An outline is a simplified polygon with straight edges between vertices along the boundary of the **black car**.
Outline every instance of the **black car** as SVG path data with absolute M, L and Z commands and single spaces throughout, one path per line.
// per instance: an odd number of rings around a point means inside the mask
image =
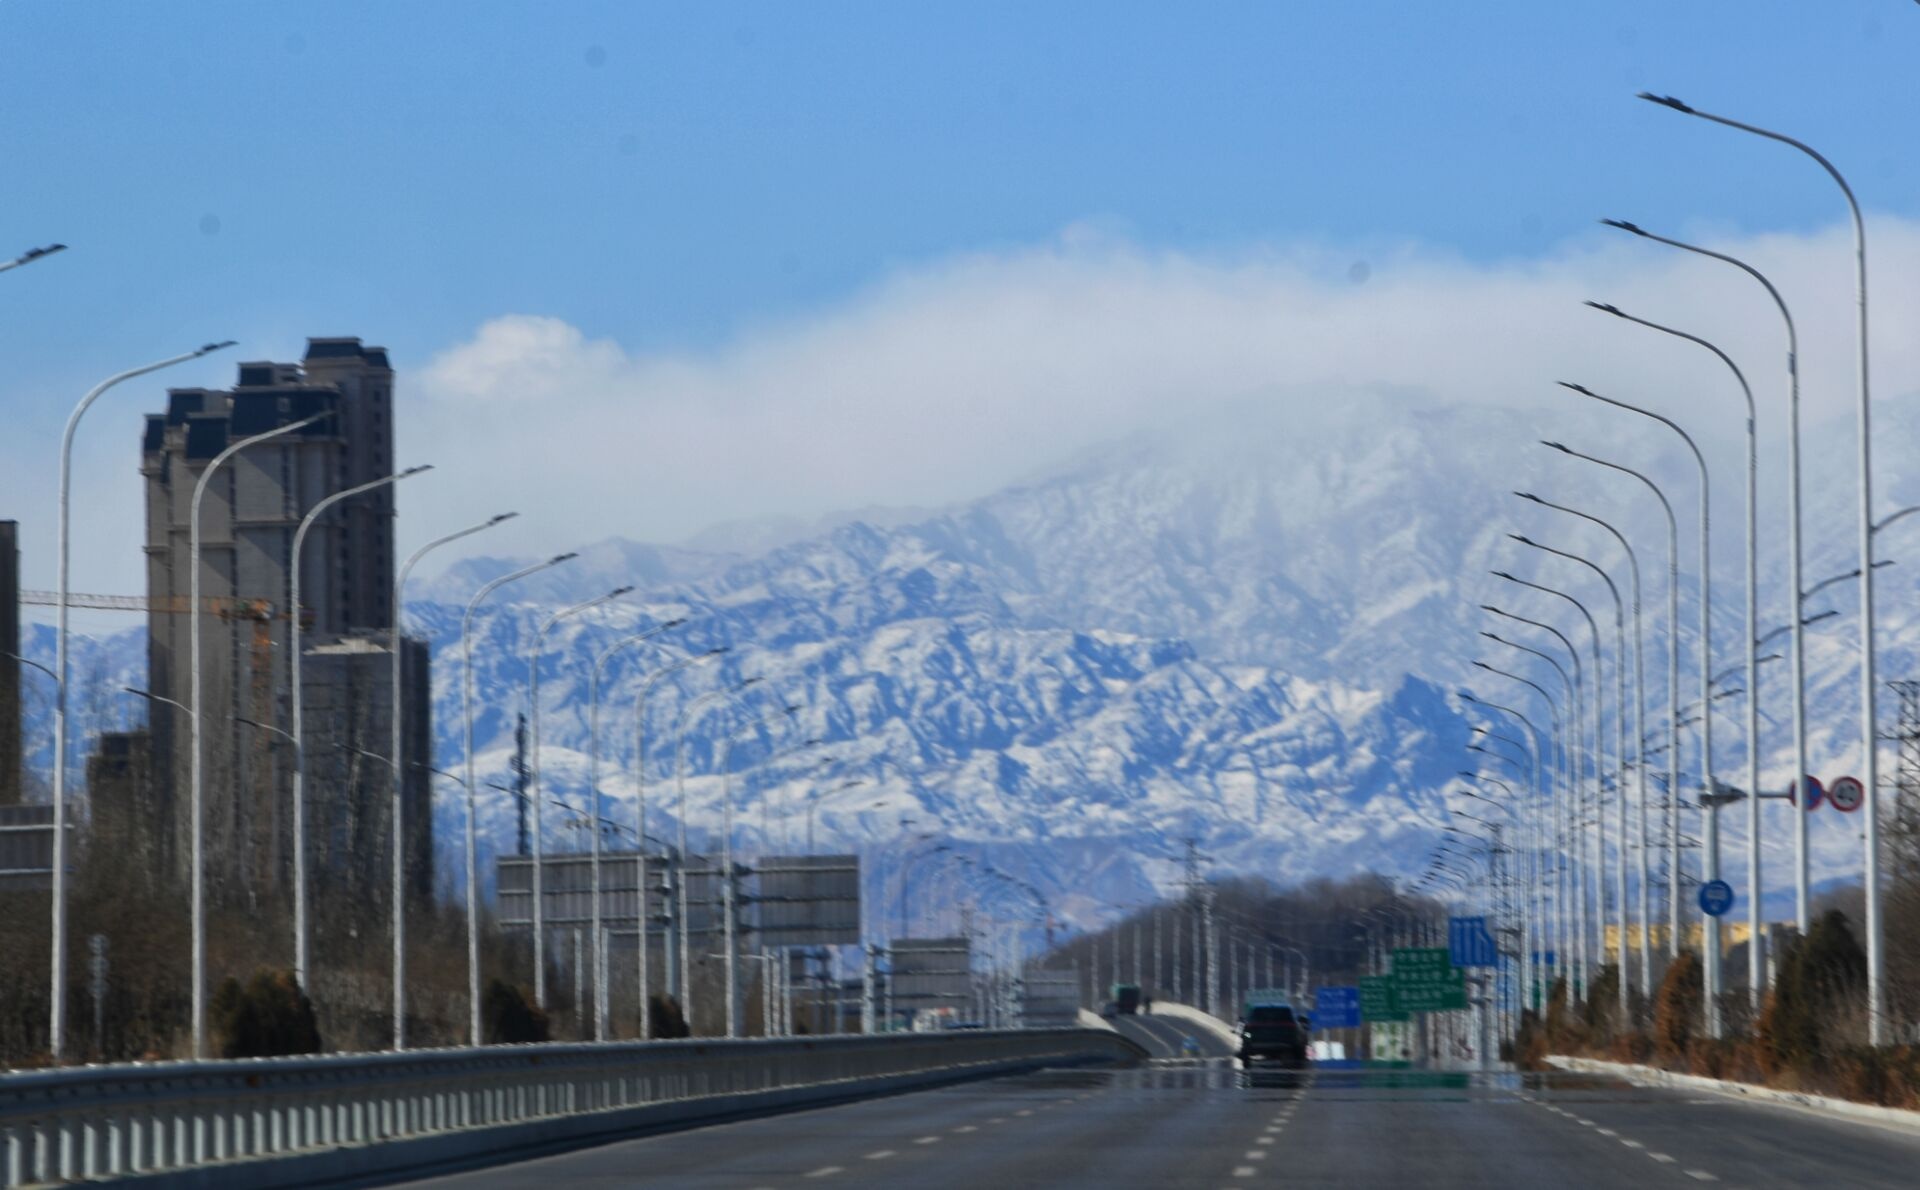
M 1239 1024 L 1237 1056 L 1242 1063 L 1249 1063 L 1256 1059 L 1281 1061 L 1299 1066 L 1306 1062 L 1309 1050 L 1307 1030 L 1289 1005 L 1254 1005 L 1247 1008 Z

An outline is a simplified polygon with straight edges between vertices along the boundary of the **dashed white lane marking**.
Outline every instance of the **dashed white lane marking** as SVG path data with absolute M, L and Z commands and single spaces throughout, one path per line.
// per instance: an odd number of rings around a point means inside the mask
M 1245 1159 L 1250 1160 L 1263 1160 L 1268 1154 L 1262 1150 L 1249 1150 L 1245 1155 Z
M 990 1125 L 1002 1124 L 1006 1122 L 1006 1117 L 993 1117 L 986 1122 Z
M 978 1130 L 976 1125 L 963 1125 L 951 1129 L 952 1133 L 959 1134 L 971 1133 Z
M 929 1145 L 937 1142 L 941 1139 L 939 1136 L 931 1135 L 914 1139 L 914 1144 L 921 1145 Z
M 1716 1176 L 1706 1170 L 1686 1170 L 1687 1175 L 1703 1182 L 1710 1182 L 1718 1180 Z
M 883 1149 L 865 1155 L 865 1160 L 880 1160 L 889 1158 L 895 1155 L 895 1150 Z
M 1240 1178 L 1250 1178 L 1256 1175 L 1256 1167 L 1248 1165 L 1236 1167 L 1233 1171 L 1233 1176 Z
M 1578 1123 L 1584 1126 L 1592 1127 L 1594 1126 L 1594 1122 L 1588 1119 L 1578 1117 L 1574 1117 Z
M 1271 1135 L 1265 1135 L 1256 1139 L 1255 1143 L 1259 1145 L 1270 1145 L 1275 1143 L 1275 1138 Z
M 828 1177 L 844 1171 L 842 1166 L 827 1166 L 807 1173 L 803 1177 L 810 1179 L 815 1179 Z
M 1617 1137 L 1618 1133 L 1614 1130 L 1605 1128 L 1597 1128 L 1597 1132 L 1601 1135 L 1609 1137 Z
M 1013 1113 L 1019 1117 L 1027 1117 L 1032 1115 L 1033 1113 L 1032 1109 L 1021 1109 Z
M 1649 1152 L 1648 1155 L 1653 1159 L 1662 1163 L 1672 1163 L 1675 1159 L 1671 1156 L 1667 1154 L 1659 1152 Z
M 1621 1142 L 1624 1146 L 1635 1149 L 1641 1149 L 1644 1147 L 1642 1143 L 1635 1140 L 1622 1138 Z

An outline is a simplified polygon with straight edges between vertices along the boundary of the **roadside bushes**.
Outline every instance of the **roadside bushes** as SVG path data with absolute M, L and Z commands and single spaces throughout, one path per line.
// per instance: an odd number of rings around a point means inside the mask
M 489 981 L 482 998 L 483 1033 L 487 1044 L 519 1044 L 549 1041 L 548 1020 L 545 1013 L 533 1006 L 523 991 L 497 979 Z
M 1670 962 L 1656 996 L 1654 1022 L 1653 1053 L 1662 1065 L 1678 1067 L 1688 1062 L 1692 1041 L 1702 1032 L 1704 1000 L 1703 969 L 1699 957 L 1690 951 L 1683 951 Z
M 231 976 L 220 984 L 208 1006 L 212 1029 L 222 1058 L 263 1057 L 320 1053 L 323 1047 L 312 1004 L 290 971 L 273 971 L 259 970 L 244 987 Z
M 1807 935 L 1789 948 L 1780 963 L 1774 986 L 1762 1013 L 1759 1034 L 1766 1053 L 1761 1063 L 1774 1071 L 1789 1069 L 1805 1074 L 1817 1073 L 1839 1049 L 1836 1027 L 1863 995 L 1866 973 L 1866 958 L 1839 910 L 1831 910 L 1816 921 Z
M 649 1022 L 650 1038 L 655 1039 L 672 1039 L 689 1037 L 691 1032 L 678 1000 L 671 996 L 654 994 L 650 996 Z

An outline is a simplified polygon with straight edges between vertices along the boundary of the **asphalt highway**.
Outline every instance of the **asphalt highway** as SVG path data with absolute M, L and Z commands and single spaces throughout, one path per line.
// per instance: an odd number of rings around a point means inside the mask
M 1912 1187 L 1920 1167 L 1920 1132 L 1833 1119 L 1797 1108 L 1756 1105 L 1715 1095 L 1643 1089 L 1600 1077 L 1340 1068 L 1244 1073 L 1223 1059 L 1160 1059 L 1133 1069 L 1053 1071 L 621 1142 L 414 1183 L 434 1187 L 946 1187 L 1319 1187 L 1634 1187 Z

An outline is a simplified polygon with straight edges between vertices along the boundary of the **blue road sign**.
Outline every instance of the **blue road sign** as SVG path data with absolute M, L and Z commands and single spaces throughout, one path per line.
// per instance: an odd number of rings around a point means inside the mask
M 1703 883 L 1699 888 L 1698 899 L 1702 911 L 1708 915 L 1716 918 L 1725 914 L 1732 906 L 1735 896 L 1732 886 L 1725 881 L 1717 879 Z
M 1485 916 L 1449 917 L 1449 956 L 1451 965 L 1457 968 L 1499 966 L 1498 947 L 1487 929 Z
M 1318 987 L 1315 994 L 1315 1005 L 1312 1019 L 1314 1027 L 1319 1029 L 1340 1028 L 1357 1028 L 1362 1024 L 1360 991 L 1357 986 Z

